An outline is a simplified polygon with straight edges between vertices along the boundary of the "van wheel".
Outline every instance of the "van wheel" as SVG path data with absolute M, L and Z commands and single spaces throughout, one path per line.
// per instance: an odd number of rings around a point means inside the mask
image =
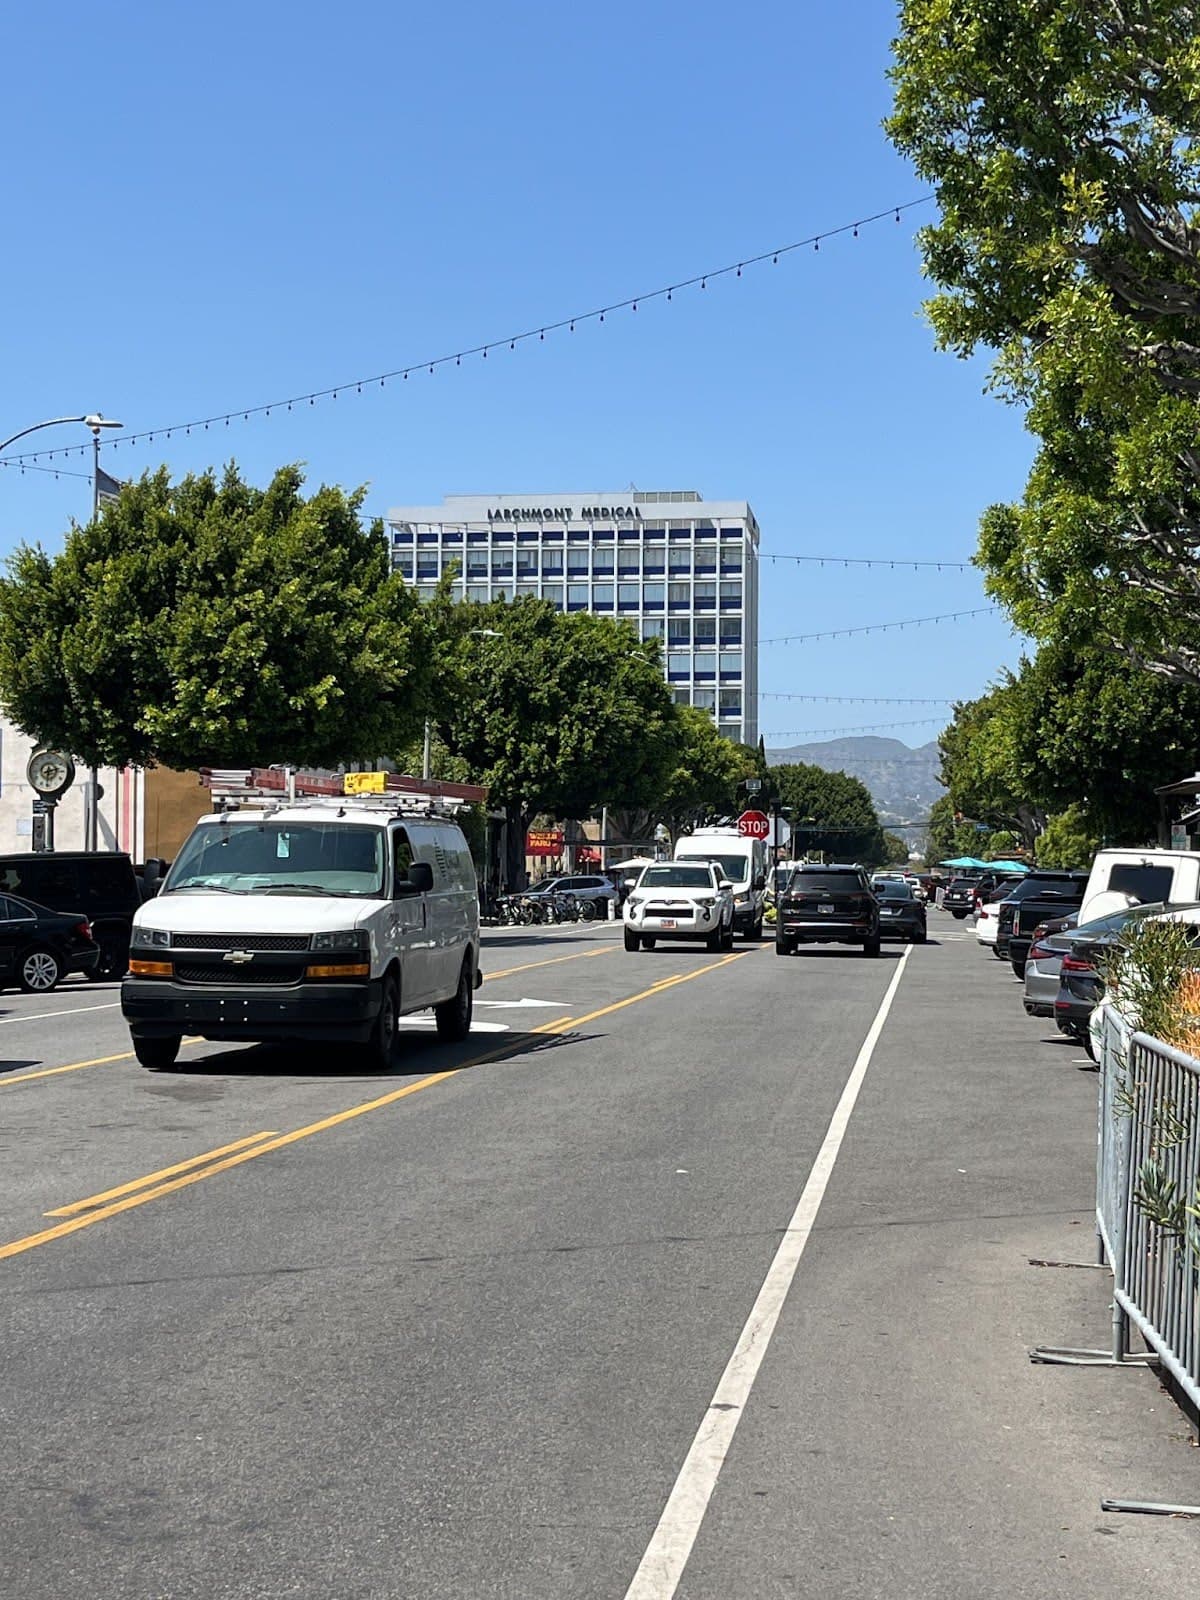
M 57 987 L 62 978 L 62 966 L 57 956 L 46 947 L 33 947 L 22 956 L 18 970 L 18 981 L 21 989 L 27 993 L 49 993 Z
M 380 1008 L 372 1028 L 367 1047 L 368 1056 L 377 1068 L 385 1069 L 390 1066 L 397 1035 L 399 1004 L 399 991 L 395 976 L 390 973 L 384 981 Z
M 133 1046 L 136 1059 L 144 1069 L 162 1071 L 169 1070 L 176 1062 L 181 1043 L 181 1036 L 170 1036 L 166 1037 L 133 1038 Z
M 474 980 L 471 957 L 469 952 L 464 958 L 457 990 L 452 998 L 434 1007 L 436 1025 L 439 1038 L 448 1042 L 458 1042 L 466 1039 L 470 1033 L 473 1011 Z

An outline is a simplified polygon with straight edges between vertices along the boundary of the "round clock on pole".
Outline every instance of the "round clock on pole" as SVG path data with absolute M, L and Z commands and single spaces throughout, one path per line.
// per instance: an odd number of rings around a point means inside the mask
M 71 757 L 61 752 L 44 748 L 33 751 L 27 766 L 28 782 L 41 799 L 56 799 L 69 788 L 75 778 L 75 767 Z

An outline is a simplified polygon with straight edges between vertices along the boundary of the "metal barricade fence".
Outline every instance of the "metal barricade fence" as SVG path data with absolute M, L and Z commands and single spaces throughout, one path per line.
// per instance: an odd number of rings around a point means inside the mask
M 1132 1129 L 1130 1117 L 1120 1114 L 1119 1099 L 1124 1078 L 1131 1030 L 1114 1008 L 1107 1005 L 1102 1008 L 1099 1050 L 1098 1142 L 1096 1216 L 1102 1261 L 1111 1266 L 1117 1283 L 1121 1281 L 1129 1191 L 1129 1157 Z
M 1200 1408 L 1200 1222 L 1188 1209 L 1200 1202 L 1200 1061 L 1142 1033 L 1135 1033 L 1129 1043 L 1123 1072 L 1114 1089 L 1114 1115 L 1130 1124 L 1125 1185 L 1127 1195 L 1121 1255 L 1114 1260 L 1115 1302 L 1134 1324 L 1192 1404 Z M 1114 1051 L 1114 1065 L 1120 1070 L 1120 1058 Z

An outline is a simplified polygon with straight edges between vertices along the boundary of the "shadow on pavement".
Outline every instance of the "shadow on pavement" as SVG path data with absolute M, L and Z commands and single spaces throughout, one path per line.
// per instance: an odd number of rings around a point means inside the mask
M 402 1018 L 400 1036 L 389 1068 L 374 1070 L 366 1062 L 365 1046 L 287 1043 L 231 1045 L 212 1055 L 190 1060 L 186 1052 L 167 1070 L 147 1070 L 147 1079 L 178 1083 L 235 1078 L 264 1078 L 319 1079 L 344 1084 L 369 1083 L 390 1086 L 441 1072 L 458 1071 L 526 1055 L 558 1045 L 578 1035 L 541 1034 L 514 1030 L 508 1034 L 477 1033 L 459 1044 L 440 1043 L 430 1029 L 414 1029 L 405 1034 Z

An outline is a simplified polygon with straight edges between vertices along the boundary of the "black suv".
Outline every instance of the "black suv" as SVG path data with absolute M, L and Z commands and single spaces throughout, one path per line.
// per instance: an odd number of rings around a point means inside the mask
M 955 918 L 962 921 L 973 909 L 977 880 L 969 878 L 955 878 L 949 884 L 943 894 L 942 905 L 943 909 L 950 911 Z
M 1008 896 L 999 904 L 996 949 L 997 955 L 1010 960 L 1017 977 L 1023 977 L 1033 932 L 1038 924 L 1052 917 L 1063 916 L 1080 908 L 1090 872 L 1034 868 L 1026 877 L 1013 884 Z
M 804 864 L 795 867 L 778 901 L 776 923 L 776 955 L 791 955 L 801 943 L 838 943 L 860 944 L 866 956 L 880 955 L 880 911 L 866 872 L 858 866 Z
M 9 892 L 57 912 L 80 912 L 90 921 L 101 959 L 87 974 L 93 978 L 119 977 L 127 970 L 130 932 L 133 917 L 144 897 L 130 857 L 124 853 L 57 851 L 0 856 L 0 890 Z

